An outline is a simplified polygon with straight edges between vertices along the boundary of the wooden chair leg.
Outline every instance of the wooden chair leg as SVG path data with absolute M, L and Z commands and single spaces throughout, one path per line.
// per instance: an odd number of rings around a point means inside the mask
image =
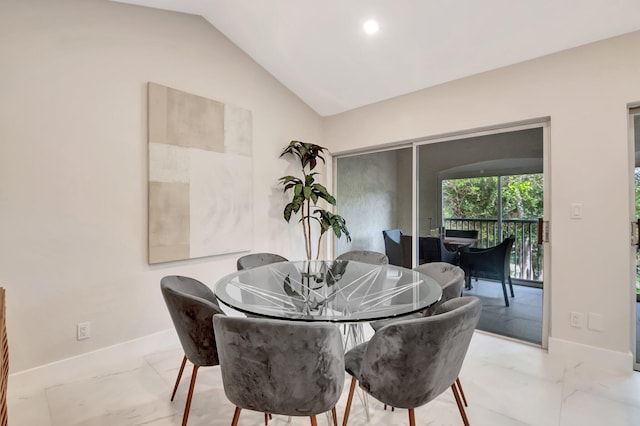
M 467 401 L 460 382 L 459 378 L 456 378 L 456 384 L 463 401 L 465 407 L 468 407 Z
M 184 370 L 187 360 L 186 354 L 185 356 L 184 354 L 183 358 L 175 384 L 172 395 L 170 400 L 173 401 Z
M 469 426 L 469 422 L 465 411 L 456 387 L 454 383 L 451 386 L 452 391 L 453 391 L 456 402 L 465 426 Z
M 315 414 L 314 416 L 310 416 L 311 424 L 311 426 L 317 426 L 317 422 Z
M 412 408 L 408 410 L 409 418 L 409 425 L 411 426 L 415 426 L 415 418 L 414 409 Z
M 332 409 L 332 414 L 333 422 L 334 426 L 338 426 L 337 417 L 337 411 L 335 407 L 335 405 Z
M 265 426 L 268 426 L 269 416 L 267 413 L 264 413 L 264 418 Z
M 342 426 L 347 426 L 348 419 L 352 401 L 355 389 L 356 381 L 355 377 L 352 377 L 347 401 Z
M 186 402 L 183 418 L 182 426 L 186 426 L 187 424 L 192 397 L 197 375 L 198 367 L 197 365 L 194 365 L 193 368 L 191 380 Z
M 240 416 L 241 408 L 237 407 L 236 406 L 234 413 L 231 426 L 237 426 L 238 421 Z

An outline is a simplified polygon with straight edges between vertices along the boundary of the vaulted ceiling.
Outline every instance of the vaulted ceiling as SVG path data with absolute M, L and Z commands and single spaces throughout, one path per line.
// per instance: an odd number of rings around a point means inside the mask
M 327 116 L 439 84 L 640 29 L 640 0 L 481 0 L 153 0 L 116 0 L 121 2 L 201 15 L 322 116 Z M 366 35 L 361 26 L 369 19 L 376 19 L 380 29 L 376 34 Z

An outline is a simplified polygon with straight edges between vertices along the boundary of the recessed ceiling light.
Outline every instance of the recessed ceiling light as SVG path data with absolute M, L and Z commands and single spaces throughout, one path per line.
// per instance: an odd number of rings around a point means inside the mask
M 377 33 L 379 29 L 379 25 L 376 20 L 372 19 L 371 19 L 367 21 L 366 21 L 363 26 L 365 33 L 366 33 L 370 35 Z

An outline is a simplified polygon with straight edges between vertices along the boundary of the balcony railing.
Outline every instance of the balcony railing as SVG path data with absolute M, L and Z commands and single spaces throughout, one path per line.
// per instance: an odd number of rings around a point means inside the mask
M 445 218 L 444 225 L 446 229 L 478 230 L 479 237 L 476 246 L 483 248 L 494 246 L 500 243 L 509 235 L 513 235 L 515 240 L 511 255 L 511 275 L 512 279 L 541 284 L 543 280 L 543 255 L 542 246 L 537 242 L 538 220 L 502 219 L 501 233 L 497 219 Z

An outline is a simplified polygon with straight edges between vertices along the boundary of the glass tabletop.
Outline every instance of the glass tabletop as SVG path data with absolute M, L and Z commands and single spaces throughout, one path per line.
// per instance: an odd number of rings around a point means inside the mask
M 441 287 L 432 278 L 419 272 L 391 265 L 374 265 L 360 262 L 335 260 L 337 261 L 296 261 L 276 263 L 232 273 L 217 281 L 214 293 L 221 302 L 246 314 L 283 319 L 307 321 L 354 322 L 372 321 L 400 316 L 424 310 L 440 300 L 442 293 Z

